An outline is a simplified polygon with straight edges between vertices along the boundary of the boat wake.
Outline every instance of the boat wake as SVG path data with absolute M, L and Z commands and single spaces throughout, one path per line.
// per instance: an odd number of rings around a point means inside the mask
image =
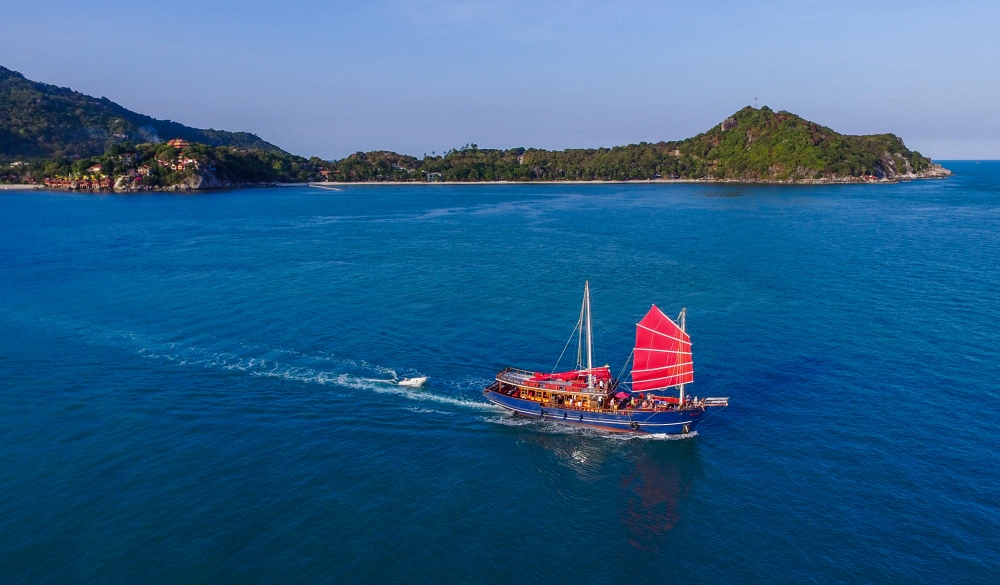
M 121 332 L 119 339 L 125 339 L 144 358 L 168 361 L 184 367 L 197 367 L 224 371 L 243 372 L 251 376 L 273 378 L 358 391 L 363 390 L 385 395 L 393 395 L 417 402 L 430 402 L 481 411 L 495 412 L 500 408 L 491 403 L 462 395 L 476 385 L 482 388 L 482 380 L 474 385 L 465 379 L 444 382 L 438 386 L 451 386 L 455 392 L 448 394 L 427 389 L 400 385 L 399 380 L 404 379 L 396 369 L 357 359 L 345 358 L 319 352 L 306 353 L 284 348 L 247 346 L 237 352 L 192 342 L 178 342 L 160 341 L 130 332 Z M 408 367 L 405 371 L 407 376 L 422 376 Z

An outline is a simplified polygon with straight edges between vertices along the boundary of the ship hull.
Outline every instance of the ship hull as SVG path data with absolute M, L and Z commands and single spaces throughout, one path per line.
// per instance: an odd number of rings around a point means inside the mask
M 633 410 L 627 411 L 600 411 L 571 409 L 543 405 L 538 402 L 510 396 L 487 389 L 483 390 L 485 398 L 495 404 L 520 415 L 570 425 L 598 428 L 612 431 L 653 434 L 686 434 L 694 431 L 699 422 L 704 418 L 704 409 L 692 409 L 664 411 Z

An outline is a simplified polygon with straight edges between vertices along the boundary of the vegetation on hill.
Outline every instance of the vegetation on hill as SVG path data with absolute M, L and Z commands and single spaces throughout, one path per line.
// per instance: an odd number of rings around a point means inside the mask
M 110 146 L 121 143 L 153 143 L 179 138 L 212 146 L 226 146 L 282 153 L 281 149 L 249 133 L 197 129 L 167 120 L 160 120 L 133 112 L 105 98 L 96 98 L 68 89 L 28 80 L 17 72 L 0 67 L 0 159 L 33 158 L 69 158 L 99 156 Z
M 945 176 L 951 173 L 906 147 L 896 135 L 845 136 L 788 112 L 746 107 L 702 134 L 680 141 L 635 144 L 610 148 L 552 151 L 528 148 L 481 149 L 473 143 L 443 154 L 418 158 L 386 151 L 359 152 L 337 161 L 301 158 L 287 153 L 252 134 L 196 129 L 134 113 L 108 100 L 25 79 L 21 74 L 0 67 L 0 182 L 41 182 L 49 178 L 62 186 L 124 190 L 180 187 L 196 189 L 261 183 L 327 180 L 342 182 L 507 181 L 689 180 L 778 181 L 844 181 Z
M 765 106 L 759 109 L 746 107 L 707 132 L 677 143 L 669 143 L 684 157 L 703 163 L 700 172 L 709 177 L 728 179 L 763 180 L 812 179 L 873 175 L 881 177 L 904 174 L 907 167 L 916 174 L 931 166 L 931 160 L 906 148 L 901 139 L 892 134 L 858 136 L 844 135 L 785 111 L 775 112 Z
M 386 152 L 357 153 L 332 164 L 332 179 L 339 181 L 510 181 L 704 179 L 751 181 L 838 180 L 863 177 L 892 178 L 921 173 L 931 168 L 931 160 L 907 148 L 899 138 L 891 134 L 860 136 L 843 135 L 790 113 L 746 107 L 705 133 L 680 141 L 635 144 L 621 147 L 554 151 L 521 148 L 506 150 L 480 149 L 474 144 L 422 159 Z

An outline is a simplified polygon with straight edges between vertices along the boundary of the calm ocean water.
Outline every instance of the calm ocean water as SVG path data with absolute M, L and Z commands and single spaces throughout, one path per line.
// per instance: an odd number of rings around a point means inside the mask
M 101 196 L 45 193 L 0 193 L 0 581 L 7 583 L 728 583 L 996 583 L 1000 567 L 1000 163 L 962 163 L 953 179 L 884 186 L 775 187 L 690 185 L 362 186 L 333 191 L 310 188 L 260 189 L 196 195 Z M 680 440 L 629 438 L 513 418 L 485 404 L 479 391 L 504 364 L 550 370 L 576 322 L 584 279 L 592 283 L 597 358 L 617 372 L 629 354 L 635 323 L 654 302 L 671 315 L 686 306 L 695 355 L 694 395 L 731 397 L 731 406 L 701 425 L 697 436 Z M 384 380 L 418 374 L 431 378 L 424 390 L 405 390 Z

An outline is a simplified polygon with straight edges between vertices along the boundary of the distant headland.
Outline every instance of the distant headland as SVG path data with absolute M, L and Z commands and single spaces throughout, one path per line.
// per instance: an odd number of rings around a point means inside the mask
M 53 188 L 100 191 L 192 190 L 266 184 L 320 182 L 346 183 L 513 182 L 597 182 L 601 181 L 787 183 L 805 184 L 883 182 L 950 176 L 951 172 L 906 146 L 893 134 L 848 136 L 784 111 L 745 107 L 702 134 L 683 140 L 602 148 L 553 151 L 529 148 L 481 149 L 473 143 L 440 155 L 418 158 L 387 151 L 359 152 L 334 162 L 290 154 L 250 133 L 199 129 L 135 113 L 111 101 L 27 79 L 19 73 L 0 67 L 0 184 L 37 184 Z

